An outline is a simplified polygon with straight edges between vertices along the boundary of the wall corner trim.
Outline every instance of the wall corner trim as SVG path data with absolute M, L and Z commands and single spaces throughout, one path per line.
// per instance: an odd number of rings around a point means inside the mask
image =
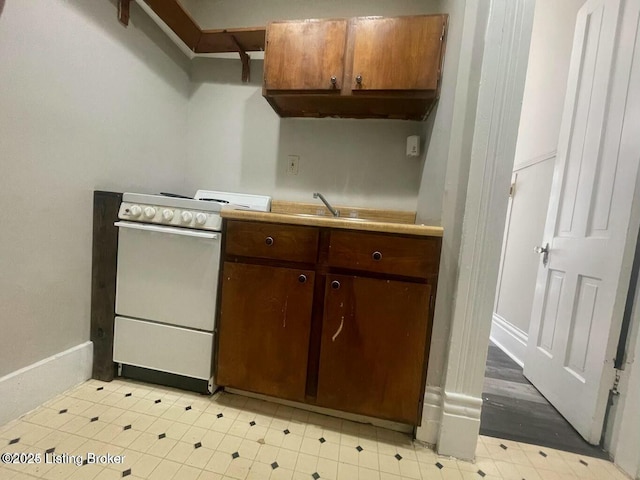
M 38 407 L 55 396 L 91 378 L 93 350 L 93 342 L 87 341 L 0 378 L 0 397 L 2 401 L 0 405 L 0 425 L 3 425 Z
M 531 0 L 491 0 L 485 39 L 480 85 L 474 130 L 459 263 L 461 269 L 457 281 L 443 389 L 443 410 L 437 447 L 438 453 L 468 460 L 474 460 L 480 424 L 480 416 L 487 349 L 492 319 L 508 198 L 507 194 L 511 178 L 533 21 L 535 1 Z
M 432 445 L 436 444 L 439 432 L 442 413 L 442 392 L 440 386 L 427 386 L 425 392 L 423 407 L 422 424 L 416 429 L 416 439 L 427 444 Z

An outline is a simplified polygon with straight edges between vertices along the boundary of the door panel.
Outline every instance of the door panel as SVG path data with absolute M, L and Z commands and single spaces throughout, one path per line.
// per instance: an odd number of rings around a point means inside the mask
M 620 0 L 588 0 L 578 14 L 556 164 L 544 236 L 542 245 L 549 243 L 548 264 L 540 263 L 529 334 L 530 341 L 527 348 L 524 373 L 587 441 L 596 444 L 600 441 L 609 390 L 612 386 L 614 374 L 613 363 L 618 340 L 640 214 L 631 207 L 636 202 L 640 143 L 637 127 L 640 121 L 640 72 L 639 2 Z
M 429 315 L 430 285 L 338 275 L 331 275 L 327 278 L 318 385 L 317 402 L 322 406 L 412 424 L 419 424 L 419 410 L 422 388 L 421 380 L 425 371 L 425 353 L 429 343 L 430 326 Z
M 266 34 L 265 75 L 265 89 L 270 90 L 325 90 L 339 92 L 343 81 L 344 56 L 347 26 L 347 20 L 305 20 L 307 21 L 273 22 L 268 25 Z M 331 82 L 331 76 L 336 78 L 335 87 Z
M 550 271 L 547 291 L 545 293 L 546 297 L 544 301 L 545 307 L 545 312 L 541 322 L 543 322 L 540 331 L 540 337 L 538 345 L 550 356 L 552 355 L 558 317 L 559 304 L 562 294 L 562 290 L 564 278 L 564 272 L 554 271 Z
M 293 400 L 304 401 L 305 392 L 310 329 L 314 284 L 314 271 L 225 262 L 224 266 L 221 310 L 219 322 L 219 347 L 216 380 L 217 384 Z
M 352 83 L 354 93 L 366 90 L 436 90 L 438 82 L 443 44 L 443 37 L 446 20 L 446 15 L 430 15 L 392 18 L 362 18 L 354 19 L 352 25 L 355 38 L 354 43 L 353 78 L 349 79 Z M 362 78 L 361 84 L 356 83 L 356 78 L 359 74 Z

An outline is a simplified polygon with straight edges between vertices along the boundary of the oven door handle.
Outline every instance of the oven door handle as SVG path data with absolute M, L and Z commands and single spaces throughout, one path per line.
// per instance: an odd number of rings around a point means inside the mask
M 210 239 L 218 239 L 219 235 L 215 233 L 197 230 L 191 230 L 146 224 L 127 222 L 117 222 L 113 225 L 120 228 L 125 228 L 145 231 L 169 234 Z

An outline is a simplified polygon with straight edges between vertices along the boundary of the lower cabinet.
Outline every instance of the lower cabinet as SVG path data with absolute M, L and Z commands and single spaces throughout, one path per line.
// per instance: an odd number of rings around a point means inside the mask
M 214 377 L 218 385 L 352 413 L 414 425 L 420 425 L 431 332 L 431 325 L 441 243 L 440 238 L 376 233 L 292 225 L 229 220 L 223 233 L 225 240 L 225 261 L 221 275 L 220 311 L 218 318 L 217 370 Z
M 221 311 L 218 324 L 219 338 L 216 384 L 291 400 L 304 401 L 314 286 L 314 272 L 306 270 L 225 262 L 222 277 Z
M 429 306 L 431 291 L 430 285 L 399 281 L 340 275 L 327 275 L 318 380 L 317 404 L 325 407 L 407 423 L 419 424 L 423 391 L 423 387 L 430 326 Z

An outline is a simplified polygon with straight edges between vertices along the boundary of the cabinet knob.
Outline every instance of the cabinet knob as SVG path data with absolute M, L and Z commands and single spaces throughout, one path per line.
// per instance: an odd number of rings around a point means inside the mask
M 269 246 L 273 245 L 274 241 L 274 240 L 271 236 L 267 236 L 265 240 L 266 245 Z
M 331 282 L 331 288 L 335 290 L 339 289 L 341 285 L 339 281 L 334 280 L 334 281 Z
M 300 274 L 298 278 L 299 283 L 305 283 L 307 279 L 306 275 L 302 274 Z
M 362 75 L 357 75 L 355 78 L 357 84 L 360 85 L 362 84 L 362 79 L 363 81 Z
M 382 253 L 378 251 L 374 251 L 376 252 L 373 252 L 372 257 L 374 261 L 380 261 L 382 258 Z
M 335 76 L 331 76 L 330 80 L 331 84 L 335 87 L 337 83 L 337 78 Z

